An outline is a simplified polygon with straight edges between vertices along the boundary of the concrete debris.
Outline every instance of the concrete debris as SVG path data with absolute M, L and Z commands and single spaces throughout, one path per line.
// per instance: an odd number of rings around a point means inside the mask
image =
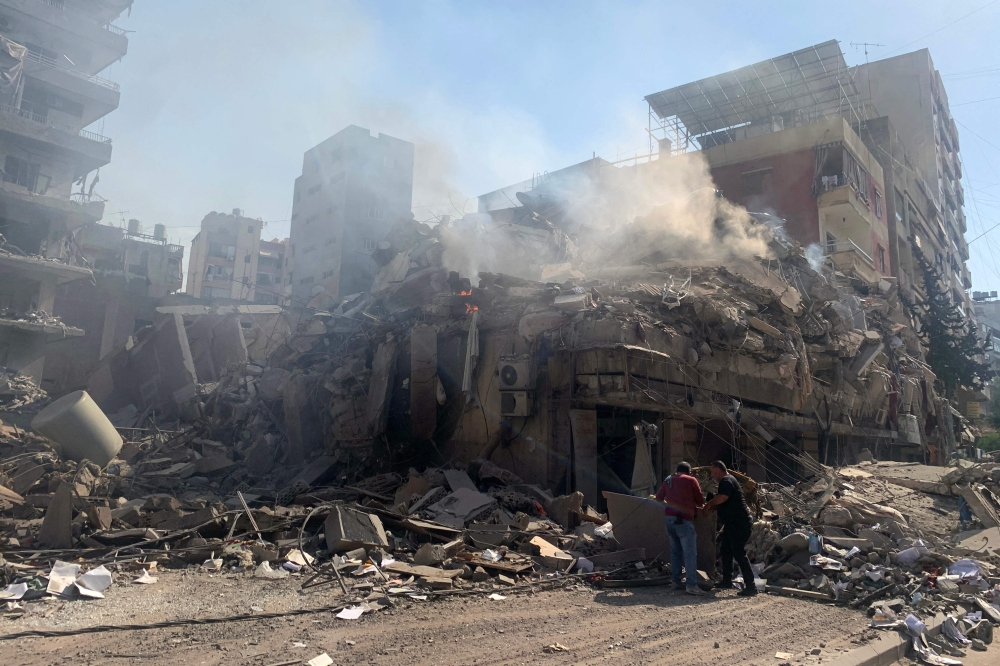
M 719 491 L 707 465 L 718 458 L 730 465 L 754 519 L 746 547 L 756 578 L 739 584 L 775 594 L 847 605 L 869 613 L 875 626 L 905 628 L 940 611 L 953 615 L 957 634 L 982 641 L 967 612 L 998 624 L 1000 592 L 1000 472 L 995 461 L 960 459 L 975 429 L 939 395 L 913 317 L 893 282 L 860 270 L 812 266 L 800 247 L 765 226 L 753 230 L 762 252 L 724 262 L 680 257 L 660 231 L 661 210 L 610 236 L 599 260 L 579 253 L 572 236 L 536 210 L 506 211 L 511 242 L 542 248 L 543 262 L 528 262 L 518 275 L 484 272 L 468 278 L 448 269 L 442 240 L 485 221 L 473 216 L 432 226 L 399 220 L 373 257 L 382 268 L 369 290 L 287 314 L 288 333 L 269 341 L 267 355 L 248 347 L 240 315 L 161 307 L 160 318 L 103 358 L 88 376 L 87 389 L 125 441 L 110 460 L 70 459 L 39 434 L 15 423 L 0 425 L 0 547 L 13 567 L 0 567 L 0 582 L 12 600 L 25 589 L 94 596 L 114 593 L 113 578 L 148 584 L 155 566 L 333 586 L 344 598 L 337 618 L 354 620 L 392 604 L 476 591 L 493 596 L 576 581 L 612 588 L 669 585 L 672 576 L 663 505 L 648 497 L 678 463 L 687 459 L 706 494 Z M 718 567 L 716 514 L 695 517 L 700 587 L 712 588 Z M 29 380 L 7 373 L 0 376 L 0 407 L 15 409 L 47 399 Z M 39 550 L 57 563 L 44 572 Z

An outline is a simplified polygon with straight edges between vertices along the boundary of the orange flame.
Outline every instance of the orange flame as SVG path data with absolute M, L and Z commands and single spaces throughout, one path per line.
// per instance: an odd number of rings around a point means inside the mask
M 470 315 L 474 312 L 478 311 L 479 307 L 468 303 L 466 303 L 466 315 Z
M 470 296 L 472 295 L 472 291 L 471 289 L 467 291 L 462 291 L 458 294 L 461 296 Z

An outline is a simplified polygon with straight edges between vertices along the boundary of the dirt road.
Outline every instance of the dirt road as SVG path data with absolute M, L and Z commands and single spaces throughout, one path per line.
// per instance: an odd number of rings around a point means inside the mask
M 792 663 L 823 663 L 871 634 L 864 614 L 813 602 L 761 595 L 748 601 L 728 591 L 703 600 L 663 588 L 603 591 L 580 585 L 564 589 L 509 594 L 503 601 L 471 596 L 421 602 L 408 601 L 354 621 L 338 620 L 329 612 L 283 618 L 49 638 L 27 638 L 0 642 L 0 663 L 10 666 L 50 664 L 144 664 L 267 665 L 309 659 L 326 651 L 337 664 L 475 664 L 479 665 L 541 663 L 582 664 L 777 664 L 776 651 L 795 653 Z M 136 624 L 183 618 L 287 611 L 338 603 L 332 588 L 300 593 L 301 577 L 274 581 L 239 576 L 161 572 L 156 586 L 114 585 L 104 600 L 74 601 L 45 600 L 28 603 L 28 613 L 18 620 L 0 616 L 0 635 L 33 629 L 66 629 L 107 624 Z M 548 653 L 545 648 L 558 642 L 569 650 Z M 822 645 L 819 657 L 804 654 Z

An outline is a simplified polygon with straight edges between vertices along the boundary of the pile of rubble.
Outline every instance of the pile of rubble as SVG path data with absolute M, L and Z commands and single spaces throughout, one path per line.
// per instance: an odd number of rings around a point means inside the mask
M 1000 624 L 1000 531 L 993 523 L 988 528 L 958 532 L 959 513 L 957 498 L 970 488 L 962 481 L 990 479 L 1000 465 L 957 460 L 948 469 L 896 463 L 865 463 L 836 470 L 803 459 L 816 475 L 794 487 L 765 486 L 762 490 L 763 519 L 756 522 L 748 551 L 760 558 L 758 584 L 770 592 L 850 605 L 867 611 L 874 627 L 904 630 L 917 638 L 914 648 L 925 657 L 929 648 L 940 654 L 958 655 L 965 645 L 982 649 L 992 641 L 992 624 Z M 920 617 L 933 617 L 942 612 L 946 617 L 942 630 L 945 639 L 925 637 Z M 956 496 L 946 499 L 931 494 L 956 489 Z M 978 512 L 985 524 L 989 525 L 989 512 Z M 905 515 L 892 505 L 907 507 Z
M 4 367 L 0 366 L 0 411 L 14 411 L 21 410 L 36 411 L 45 405 L 49 395 L 35 383 L 31 378 Z

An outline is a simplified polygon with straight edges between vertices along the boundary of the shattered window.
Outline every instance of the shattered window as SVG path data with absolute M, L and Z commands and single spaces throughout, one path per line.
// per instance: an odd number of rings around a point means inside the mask
M 742 174 L 742 191 L 744 197 L 764 195 L 770 193 L 771 189 L 772 177 L 773 170 L 769 168 L 746 173 Z
M 40 165 L 9 155 L 5 159 L 3 181 L 22 186 L 33 192 L 35 191 L 39 175 Z

